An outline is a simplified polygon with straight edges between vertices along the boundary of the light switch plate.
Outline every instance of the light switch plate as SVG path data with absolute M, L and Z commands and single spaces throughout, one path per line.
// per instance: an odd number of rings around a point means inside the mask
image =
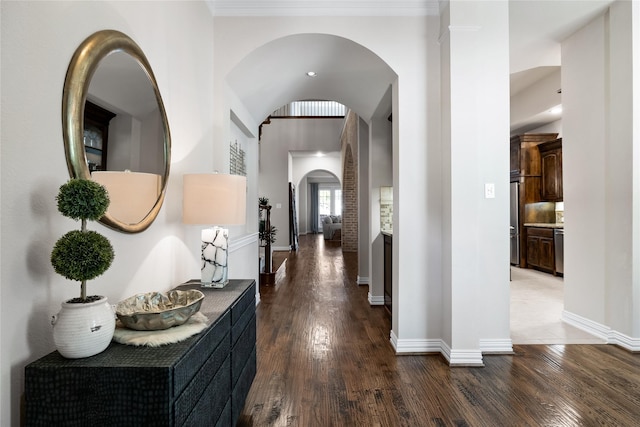
M 495 198 L 495 184 L 493 183 L 485 183 L 484 190 L 485 188 L 485 198 L 489 199 L 490 198 Z

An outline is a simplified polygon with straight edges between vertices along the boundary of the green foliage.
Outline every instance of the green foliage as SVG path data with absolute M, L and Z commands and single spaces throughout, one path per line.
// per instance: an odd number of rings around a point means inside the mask
M 268 240 L 271 244 L 275 243 L 276 239 L 277 228 L 273 225 L 270 226 L 270 230 L 266 230 L 266 221 L 263 217 L 263 210 L 269 207 L 269 199 L 266 197 L 259 197 L 259 237 L 262 246 L 265 246 Z
M 269 240 L 271 244 L 275 243 L 277 230 L 276 226 L 272 225 L 271 224 L 270 231 L 265 230 L 265 220 L 260 220 L 259 225 L 259 238 L 263 246 Z
M 80 297 L 68 301 L 73 302 L 91 302 L 94 296 L 86 296 L 86 281 L 94 278 L 104 273 L 112 264 L 114 257 L 114 250 L 108 239 L 95 231 L 86 231 L 86 220 L 99 220 L 106 212 L 110 202 L 107 190 L 101 185 L 94 181 L 86 179 L 71 179 L 61 187 L 56 198 L 58 210 L 65 216 L 77 220 L 82 220 L 81 230 L 68 232 L 57 241 L 51 253 L 51 262 L 56 272 L 68 279 L 81 282 L 81 288 Z
M 68 279 L 79 281 L 91 280 L 105 272 L 110 266 L 114 258 L 114 253 L 113 248 L 108 239 L 95 231 L 84 231 L 74 230 L 67 233 L 58 240 L 55 245 L 51 254 L 51 262 L 56 272 Z
M 110 202 L 107 190 L 101 185 L 94 181 L 86 179 L 71 179 L 60 187 L 59 193 L 56 199 L 58 210 L 65 216 L 77 220 L 99 220 L 106 212 Z
M 263 218 L 263 211 L 269 204 L 269 199 L 265 197 L 259 197 L 259 219 L 262 220 Z

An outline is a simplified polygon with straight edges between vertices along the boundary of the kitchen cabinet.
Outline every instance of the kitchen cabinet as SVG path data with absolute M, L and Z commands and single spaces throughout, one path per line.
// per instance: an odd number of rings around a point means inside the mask
M 524 134 L 515 136 L 510 139 L 510 183 L 518 183 L 517 200 L 517 224 L 510 224 L 516 228 L 513 234 L 517 235 L 519 252 L 516 257 L 520 260 L 516 265 L 527 266 L 527 248 L 526 235 L 523 223 L 525 216 L 525 204 L 541 202 L 541 165 L 539 145 L 543 143 L 558 139 L 558 133 L 536 133 L 534 134 Z
M 558 133 L 537 133 L 535 134 L 526 134 L 515 136 L 510 139 L 510 174 L 512 180 L 522 177 L 540 177 L 541 173 L 539 144 L 557 139 Z
M 562 138 L 556 140 L 540 144 L 539 147 L 542 179 L 541 182 L 541 199 L 544 201 L 552 201 L 554 202 L 563 201 L 562 163 Z
M 517 138 L 515 139 L 512 138 L 510 146 L 510 174 L 512 178 L 517 178 L 520 173 L 520 159 L 521 151 L 520 142 Z
M 549 228 L 526 227 L 526 251 L 527 267 L 536 269 L 554 274 L 555 270 L 554 237 L 554 230 Z
M 83 136 L 89 171 L 100 170 L 107 170 L 107 157 L 109 122 L 117 115 L 89 101 L 86 100 L 84 118 L 84 132 Z

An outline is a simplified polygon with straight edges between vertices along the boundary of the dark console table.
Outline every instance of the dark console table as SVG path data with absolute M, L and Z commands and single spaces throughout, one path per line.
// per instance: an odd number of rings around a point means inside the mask
M 201 289 L 205 295 L 200 311 L 209 318 L 211 325 L 202 332 L 182 342 L 155 348 L 127 346 L 113 342 L 103 353 L 84 359 L 65 359 L 55 351 L 25 367 L 26 426 L 33 426 L 199 426 L 235 426 L 256 372 L 256 347 L 255 280 L 232 280 L 224 289 L 200 288 L 199 281 L 190 281 L 177 289 Z

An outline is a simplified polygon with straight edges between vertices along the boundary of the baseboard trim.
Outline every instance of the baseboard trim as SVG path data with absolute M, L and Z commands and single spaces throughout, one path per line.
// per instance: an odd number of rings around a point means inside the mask
M 609 342 L 608 338 L 611 332 L 611 328 L 596 322 L 573 313 L 566 310 L 563 310 L 561 318 L 563 321 L 577 328 L 585 331 L 597 337 Z
M 414 354 L 437 353 L 442 353 L 442 341 L 438 339 L 398 339 L 393 330 L 391 333 L 391 340 L 397 355 L 398 354 Z
M 449 349 L 449 356 L 448 358 L 449 366 L 454 367 L 484 367 L 482 352 L 478 349 L 456 350 Z
M 369 278 L 367 277 L 359 276 L 358 274 L 356 282 L 359 285 L 368 285 L 369 283 Z
M 394 331 L 391 331 L 390 337 L 390 341 L 397 355 L 436 353 L 441 354 L 451 367 L 484 367 L 483 354 L 513 354 L 512 342 L 511 339 L 481 340 L 481 349 L 452 350 L 442 339 L 398 339 Z
M 291 251 L 291 247 L 289 246 L 273 246 L 272 249 L 272 251 L 284 251 L 288 252 Z
M 513 344 L 511 339 L 480 339 L 479 342 L 480 346 L 480 350 L 483 355 L 488 354 L 514 354 L 513 348 Z
M 370 304 L 370 305 L 375 306 L 384 305 L 384 296 L 373 296 L 369 291 L 368 296 L 368 300 Z
M 633 338 L 619 332 L 615 331 L 610 331 L 608 342 L 611 344 L 617 345 L 631 352 L 640 352 L 640 338 Z
M 602 324 L 583 317 L 571 312 L 564 310 L 562 314 L 562 320 L 571 325 L 587 332 L 597 337 L 602 339 L 609 344 L 617 345 L 631 352 L 640 352 L 640 338 L 631 337 Z

